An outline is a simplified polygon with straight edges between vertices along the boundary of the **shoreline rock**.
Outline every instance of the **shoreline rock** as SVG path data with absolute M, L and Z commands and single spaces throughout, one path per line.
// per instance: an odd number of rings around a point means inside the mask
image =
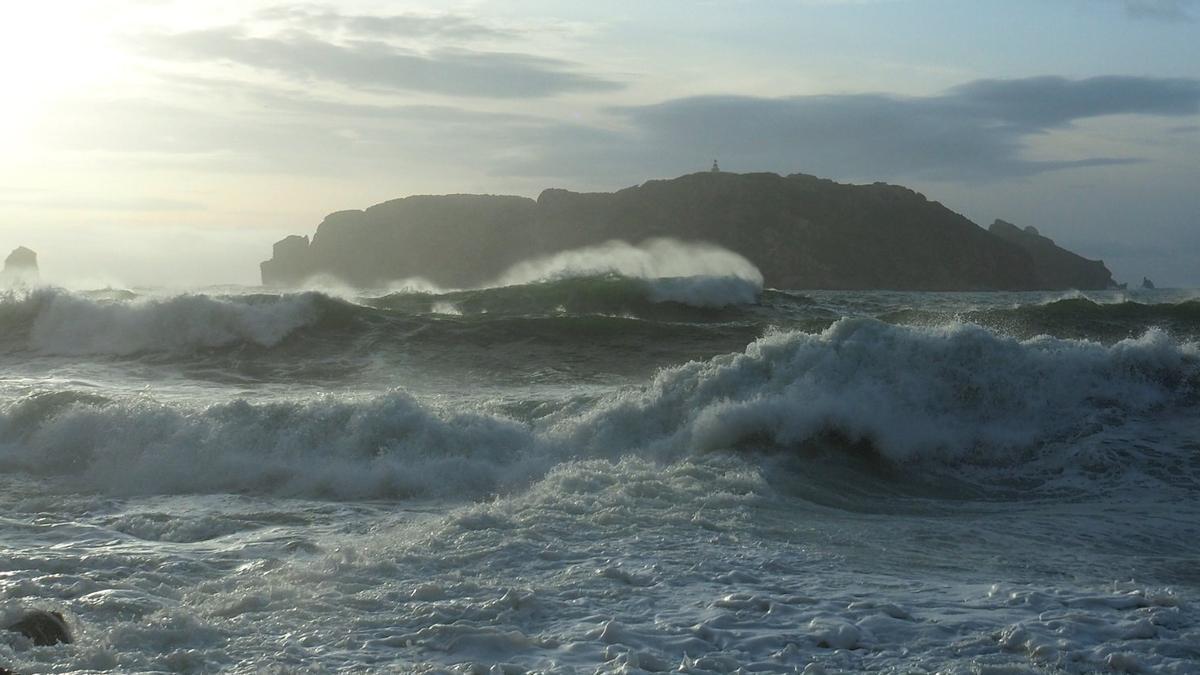
M 50 646 L 61 643 L 73 643 L 73 636 L 62 613 L 52 610 L 30 609 L 19 620 L 4 629 L 20 633 L 31 640 L 37 646 Z

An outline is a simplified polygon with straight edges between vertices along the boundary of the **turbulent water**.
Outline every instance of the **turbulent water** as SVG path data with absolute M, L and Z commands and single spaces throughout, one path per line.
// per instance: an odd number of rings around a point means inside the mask
M 192 292 L 25 290 L 0 298 L 0 626 L 32 607 L 62 611 L 76 636 L 72 645 L 36 646 L 19 633 L 0 631 L 0 666 L 19 672 L 402 672 L 979 673 L 1200 672 L 1200 294 L 1170 291 L 1073 294 L 941 294 L 764 291 L 753 275 L 654 278 L 533 274 L 492 289 L 446 291 L 418 284 L 377 293 L 223 288 Z

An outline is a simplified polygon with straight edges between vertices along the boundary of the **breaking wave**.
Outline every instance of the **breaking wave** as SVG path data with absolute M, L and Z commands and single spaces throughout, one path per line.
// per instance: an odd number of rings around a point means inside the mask
M 318 399 L 313 401 L 255 405 L 243 400 L 196 409 L 145 400 L 114 400 L 68 391 L 35 393 L 8 405 L 0 416 L 0 467 L 40 475 L 72 475 L 83 487 L 124 494 L 233 492 L 336 497 L 346 499 L 448 495 L 482 496 L 496 491 L 521 469 L 520 453 L 531 448 L 531 434 L 522 425 L 497 417 L 461 412 L 438 411 L 400 392 L 363 400 Z
M 273 347 L 297 330 L 317 323 L 323 307 L 333 301 L 314 292 L 288 296 L 252 295 L 226 297 L 190 294 L 162 298 L 106 295 L 98 297 L 49 288 L 36 290 L 24 296 L 10 296 L 0 303 L 0 326 L 4 336 L 23 338 L 28 348 L 44 354 L 69 355 L 126 355 L 147 352 L 179 352 L 226 347 L 243 344 Z
M 670 456 L 727 449 L 818 449 L 832 441 L 837 448 L 863 448 L 892 464 L 945 463 L 1010 464 L 1029 459 L 1056 442 L 1087 437 L 1140 416 L 1194 406 L 1200 389 L 1200 351 L 1195 343 L 1180 344 L 1159 330 L 1111 346 L 1045 337 L 1021 342 L 967 324 L 941 329 L 907 329 L 867 319 L 842 319 L 821 334 L 781 333 L 758 340 L 745 351 L 662 371 L 646 389 L 630 391 L 576 419 L 562 419 L 558 426 L 577 446 L 642 447 L 654 454 Z
M 241 347 L 269 350 L 301 340 L 373 334 L 378 337 L 412 338 L 441 318 L 462 319 L 457 328 L 478 329 L 480 340 L 495 332 L 497 319 L 541 321 L 545 319 L 600 316 L 658 322 L 727 321 L 741 316 L 738 306 L 755 302 L 761 289 L 738 277 L 710 277 L 641 279 L 611 276 L 571 278 L 496 288 L 438 294 L 408 291 L 350 300 L 313 291 L 283 294 L 210 295 L 199 293 L 163 297 L 105 293 L 82 293 L 46 288 L 0 298 L 0 338 L 11 348 L 58 356 L 177 354 Z M 566 338 L 579 332 L 564 324 Z
M 918 471 L 925 467 L 1011 467 L 1045 472 L 1048 459 L 1063 466 L 1084 462 L 1112 474 L 1143 461 L 1193 472 L 1187 480 L 1200 480 L 1196 459 L 1133 454 L 1127 446 L 1114 453 L 1083 440 L 1112 437 L 1123 425 L 1188 418 L 1200 395 L 1200 348 L 1155 331 L 1111 345 L 1043 337 L 1019 342 L 968 324 L 934 330 L 901 327 L 867 319 L 843 319 L 821 333 L 782 332 L 764 337 L 741 352 L 661 370 L 650 383 L 605 396 L 567 401 L 555 412 L 511 418 L 482 410 L 450 409 L 397 392 L 365 397 L 327 397 L 266 404 L 241 401 L 197 408 L 140 398 L 112 399 L 69 392 L 41 392 L 0 407 L 0 468 L 39 474 L 68 475 L 99 490 L 121 492 L 261 492 L 357 499 L 432 495 L 480 498 L 527 484 L 565 461 L 635 456 L 661 462 L 690 461 L 722 453 L 808 456 L 811 452 L 868 452 L 888 465 Z
M 740 279 L 756 286 L 761 290 L 763 282 L 762 274 L 755 265 L 741 255 L 714 245 L 662 238 L 649 240 L 636 246 L 617 240 L 599 245 L 570 250 L 517 263 L 487 287 L 518 285 L 569 278 L 614 276 L 648 280 L 674 278 L 729 278 Z

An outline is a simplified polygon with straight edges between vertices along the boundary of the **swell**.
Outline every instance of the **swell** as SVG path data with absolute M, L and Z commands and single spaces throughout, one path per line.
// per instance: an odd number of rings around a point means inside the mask
M 882 314 L 880 318 L 887 321 L 910 325 L 935 325 L 963 321 L 969 321 L 1009 335 L 1025 338 L 1041 335 L 1051 335 L 1064 338 L 1089 339 L 1111 343 L 1124 339 L 1138 336 L 1151 329 L 1160 329 L 1182 338 L 1200 339 L 1200 300 L 1186 300 L 1179 302 L 1145 303 L 1126 300 L 1115 302 L 1102 302 L 1080 297 L 1001 308 L 975 309 L 951 312 L 916 309 L 893 310 Z
M 0 335 L 11 349 L 23 349 L 42 354 L 70 356 L 97 355 L 123 356 L 152 352 L 178 353 L 249 345 L 266 348 L 277 346 L 297 331 L 344 313 L 344 303 L 317 293 L 304 293 L 284 296 L 264 295 L 215 296 L 192 294 L 158 297 L 78 293 L 43 287 L 21 295 L 10 294 L 0 302 Z
M 502 343 L 520 338 L 555 343 L 584 339 L 582 328 L 598 330 L 601 334 L 621 332 L 649 340 L 684 335 L 684 324 L 744 324 L 755 319 L 754 308 L 736 303 L 757 301 L 759 290 L 736 278 L 639 279 L 599 277 L 578 278 L 472 291 L 395 293 L 380 297 L 347 299 L 314 292 L 282 294 L 138 296 L 126 293 L 78 293 L 46 288 L 0 298 L 0 342 L 8 351 L 54 356 L 95 356 L 175 358 L 237 350 L 251 356 L 281 352 L 289 358 L 303 352 L 385 349 L 449 339 Z
M 572 277 L 489 288 L 432 293 L 397 293 L 366 301 L 369 306 L 411 312 L 437 312 L 458 315 L 500 314 L 504 315 L 537 316 L 571 314 L 595 314 L 680 321 L 718 321 L 744 315 L 744 306 L 756 304 L 762 291 L 758 284 L 736 277 L 693 277 L 642 279 L 610 275 L 585 277 Z
M 969 485 L 986 493 L 997 470 L 1012 478 L 1004 488 L 1049 489 L 1066 481 L 1109 489 L 1134 475 L 1192 490 L 1200 488 L 1194 410 L 1200 399 L 1200 348 L 1155 331 L 1111 345 L 1043 337 L 1021 341 L 968 325 L 934 329 L 895 326 L 868 319 L 844 319 L 819 334 L 780 332 L 755 341 L 743 351 L 661 370 L 649 383 L 599 397 L 563 401 L 551 412 L 512 406 L 507 416 L 459 404 L 420 400 L 399 391 L 373 396 L 333 396 L 268 403 L 242 401 L 206 406 L 161 403 L 149 398 L 106 398 L 69 392 L 38 392 L 0 406 L 0 469 L 62 477 L 104 492 L 263 492 L 348 499 L 453 496 L 473 499 L 521 488 L 564 462 L 634 456 L 659 462 L 704 461 L 715 454 L 748 458 L 792 458 L 789 471 L 817 482 L 836 466 L 888 493 L 915 480 L 935 493 Z M 1147 443 L 1149 428 L 1160 441 Z

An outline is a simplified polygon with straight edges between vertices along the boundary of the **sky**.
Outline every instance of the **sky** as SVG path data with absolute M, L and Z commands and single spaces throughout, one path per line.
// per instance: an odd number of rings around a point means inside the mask
M 547 187 L 605 191 L 707 169 L 715 157 L 726 171 L 814 174 L 842 181 L 906 184 L 985 227 L 997 218 L 1035 227 L 1067 248 L 1106 262 L 1119 280 L 1137 283 L 1147 275 L 1161 286 L 1200 287 L 1200 0 L 610 0 L 599 2 L 528 0 L 279 2 L 255 0 L 61 0 L 7 2 L 0 13 L 0 255 L 20 244 L 37 250 L 45 279 L 73 286 L 258 283 L 258 268 L 274 241 L 290 233 L 311 234 L 325 214 L 413 194 L 478 193 L 535 195 Z

